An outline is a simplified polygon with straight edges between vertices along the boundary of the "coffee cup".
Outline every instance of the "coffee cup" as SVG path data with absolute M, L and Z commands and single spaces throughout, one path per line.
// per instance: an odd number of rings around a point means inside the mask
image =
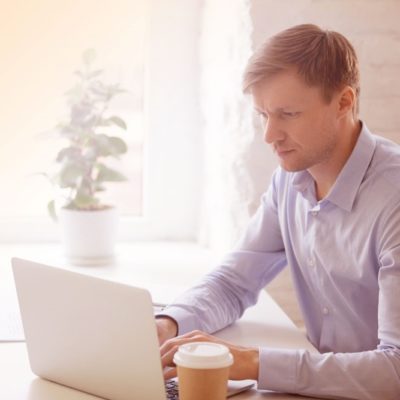
M 229 350 L 226 346 L 217 343 L 209 342 L 194 342 L 185 344 L 180 346 L 174 356 L 174 363 L 176 364 L 179 383 L 179 396 L 180 400 L 225 400 L 227 395 L 227 384 L 229 373 L 229 369 L 233 362 L 233 357 Z

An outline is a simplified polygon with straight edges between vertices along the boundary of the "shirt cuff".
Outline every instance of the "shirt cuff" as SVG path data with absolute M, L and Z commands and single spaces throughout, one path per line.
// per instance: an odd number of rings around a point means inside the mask
M 156 318 L 163 317 L 169 317 L 173 319 L 177 323 L 178 327 L 178 331 L 177 335 L 181 335 L 194 330 L 199 329 L 199 324 L 198 324 L 196 316 L 184 309 L 176 306 L 172 306 L 166 308 L 160 312 L 155 315 Z
M 298 359 L 298 350 L 266 348 L 260 348 L 258 385 L 258 389 L 263 390 L 270 390 L 278 392 L 295 393 L 296 391 L 296 374 Z

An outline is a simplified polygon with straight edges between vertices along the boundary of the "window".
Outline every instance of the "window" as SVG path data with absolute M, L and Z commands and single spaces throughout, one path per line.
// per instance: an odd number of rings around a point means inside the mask
M 59 2 L 48 0 L 36 0 L 27 3 L 21 1 L 11 2 L 2 12 L 2 34 L 0 38 L 0 60 L 3 67 L 0 79 L 0 91 L 3 95 L 0 129 L 2 144 L 0 148 L 0 179 L 3 189 L 0 198 L 0 240 L 55 240 L 56 227 L 47 216 L 46 205 L 52 197 L 52 188 L 44 178 L 35 174 L 49 169 L 61 144 L 49 133 L 66 112 L 63 93 L 72 86 L 74 77 L 72 72 L 78 68 L 82 52 L 88 48 L 95 48 L 98 55 L 97 66 L 104 69 L 106 80 L 119 83 L 131 93 L 118 98 L 112 108 L 128 122 L 128 131 L 124 134 L 130 150 L 121 161 L 122 170 L 129 178 L 128 183 L 117 183 L 107 188 L 106 197 L 111 202 L 117 204 L 121 214 L 121 239 L 182 238 L 193 237 L 195 232 L 200 188 L 200 118 L 196 96 L 198 76 L 196 50 L 198 36 L 199 12 L 197 3 L 175 0 L 167 3 L 127 0 L 116 0 L 112 2 L 99 2 L 94 0 Z

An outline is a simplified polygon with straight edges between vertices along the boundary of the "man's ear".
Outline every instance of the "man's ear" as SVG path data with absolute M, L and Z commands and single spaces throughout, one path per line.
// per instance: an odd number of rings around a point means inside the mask
M 349 112 L 352 112 L 354 106 L 356 101 L 356 96 L 354 91 L 352 87 L 348 86 L 346 86 L 339 92 L 338 97 L 338 117 L 340 118 L 344 116 Z

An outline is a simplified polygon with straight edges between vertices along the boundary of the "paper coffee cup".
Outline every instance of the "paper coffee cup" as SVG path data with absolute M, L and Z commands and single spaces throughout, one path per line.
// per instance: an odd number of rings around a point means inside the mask
M 225 400 L 227 393 L 227 384 L 229 373 L 229 369 L 233 362 L 233 357 L 229 350 L 226 346 L 220 344 L 209 342 L 194 342 L 180 346 L 174 356 L 174 362 L 177 366 L 179 385 L 179 396 L 180 400 Z

